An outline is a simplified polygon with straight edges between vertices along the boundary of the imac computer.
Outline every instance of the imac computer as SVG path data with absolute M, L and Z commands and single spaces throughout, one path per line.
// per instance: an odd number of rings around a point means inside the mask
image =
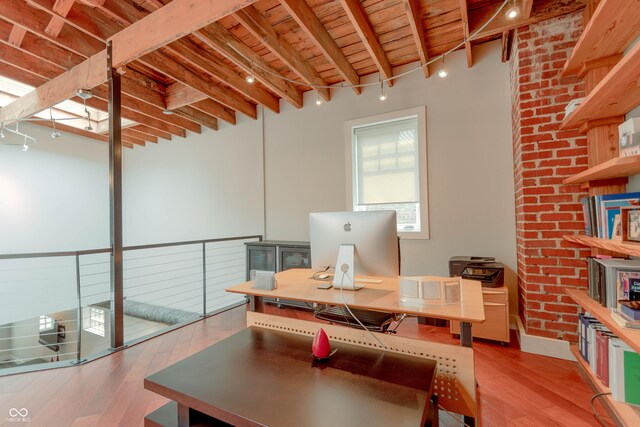
M 312 267 L 317 270 L 323 270 L 328 268 L 335 268 L 333 283 L 334 287 L 355 290 L 356 276 L 399 277 L 399 262 L 396 215 L 396 211 L 353 211 L 351 212 L 334 212 L 312 213 L 309 216 Z

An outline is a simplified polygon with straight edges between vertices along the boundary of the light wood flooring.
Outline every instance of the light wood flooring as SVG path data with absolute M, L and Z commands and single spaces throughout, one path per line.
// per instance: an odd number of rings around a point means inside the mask
M 245 305 L 219 314 L 82 366 L 0 377 L 0 426 L 19 425 L 54 427 L 61 426 L 83 427 L 88 426 L 141 426 L 145 415 L 166 403 L 165 399 L 143 389 L 143 378 L 245 328 Z M 509 348 L 488 342 L 474 342 L 481 426 L 599 426 L 592 414 L 589 401 L 593 393 L 582 377 L 576 363 L 520 352 L 515 338 Z M 400 335 L 447 343 L 458 343 L 448 332 L 448 328 L 418 325 L 415 319 L 407 319 L 397 331 Z M 311 314 L 301 310 L 270 307 L 269 312 L 296 318 L 312 320 Z M 11 408 L 27 408 L 30 423 L 15 423 L 7 420 Z M 595 404 L 600 414 L 606 414 L 601 405 Z M 452 425 L 450 418 L 441 424 Z

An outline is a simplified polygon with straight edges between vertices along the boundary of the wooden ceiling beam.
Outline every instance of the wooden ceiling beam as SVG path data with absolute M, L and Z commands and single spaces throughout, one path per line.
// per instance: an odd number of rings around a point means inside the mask
M 254 2 L 256 0 L 227 0 L 223 1 L 175 0 L 166 6 L 125 28 L 110 39 L 113 45 L 112 63 L 115 69 L 121 66 L 200 28 Z M 107 55 L 105 49 L 62 75 L 46 83 L 41 87 L 10 104 L 0 110 L 0 120 L 7 122 L 32 115 L 50 106 L 69 98 L 78 88 L 92 88 L 107 81 L 106 64 Z M 3 0 L 0 4 L 4 4 L 16 0 Z
M 207 127 L 213 130 L 218 130 L 218 122 L 216 118 L 209 115 L 205 113 L 190 106 L 184 106 L 173 111 L 177 115 L 185 117 L 197 122 L 203 126 Z
M 533 7 L 533 0 L 523 0 L 522 4 L 523 14 L 523 18 L 528 20 L 531 16 Z
M 423 71 L 426 79 L 429 77 L 429 67 L 423 64 L 428 64 L 429 58 L 425 34 L 424 32 L 422 16 L 419 0 L 404 0 L 405 11 L 407 15 L 412 33 L 413 38 L 417 48 L 421 64 L 423 65 Z
M 100 1 L 102 2 L 90 1 L 92 5 L 99 9 L 99 14 L 92 13 L 87 7 L 78 7 L 74 8 L 73 15 L 68 17 L 77 21 L 75 24 L 77 28 L 86 27 L 90 30 L 92 29 L 84 23 L 91 21 L 102 22 L 99 17 L 104 14 L 112 19 L 105 23 L 100 24 L 100 30 L 102 35 L 105 39 L 120 30 L 145 17 L 148 13 L 135 7 L 130 3 L 113 0 Z M 234 124 L 236 120 L 234 111 L 213 100 L 212 99 L 210 104 L 219 106 L 214 110 L 221 112 L 216 117 Z M 170 94 L 167 95 L 166 90 L 164 95 L 169 97 L 163 101 L 164 108 L 171 110 L 177 108 Z M 138 77 L 137 81 L 147 87 L 152 84 L 147 77 L 130 69 L 129 71 L 133 71 L 133 75 Z M 134 92 L 134 88 L 125 87 L 123 78 L 123 90 L 130 90 L 130 95 L 137 96 Z M 154 70 L 163 74 L 168 74 L 164 68 L 158 67 Z M 52 0 L 34 0 L 41 3 L 41 6 L 46 6 L 46 2 Z M 145 98 L 138 97 L 149 103 L 149 93 Z M 192 55 L 197 55 L 198 49 L 194 49 Z M 126 78 L 131 74 L 128 72 L 123 75 Z M 204 99 L 207 95 L 203 95 L 198 100 Z
M 204 51 L 200 50 L 190 42 L 186 40 L 179 40 L 166 46 L 163 51 L 170 53 L 172 57 L 177 58 L 194 65 L 198 69 L 222 83 L 237 91 L 257 103 L 262 104 L 269 109 L 276 113 L 280 112 L 279 100 L 269 92 L 263 89 L 258 85 L 248 83 L 245 78 L 212 55 Z M 297 103 L 296 106 L 300 107 L 302 103 Z M 301 98 L 297 101 L 301 102 Z
M 53 15 L 44 31 L 53 37 L 57 37 L 62 29 L 62 28 L 65 23 L 64 19 L 67 15 L 75 2 L 75 0 L 56 0 L 53 6 L 53 10 L 56 15 Z
M 301 54 L 279 34 L 276 31 L 266 18 L 253 6 L 250 6 L 237 12 L 233 15 L 255 38 L 259 40 L 287 65 L 290 69 L 301 77 L 304 81 L 317 88 L 317 90 L 326 101 L 330 101 L 330 92 L 329 88 L 321 86 L 329 86 L 327 82 L 322 78 L 315 68 L 302 58 Z
M 8 39 L 8 43 L 14 46 L 19 48 L 23 41 L 27 31 L 23 28 L 17 25 L 13 25 L 10 33 Z
M 509 61 L 510 51 L 513 38 L 513 33 L 514 29 L 509 31 L 504 31 L 501 36 L 502 42 L 502 49 L 501 60 L 503 63 Z
M 369 54 L 373 60 L 384 79 L 392 79 L 393 75 L 393 71 L 391 65 L 366 12 L 359 0 L 339 0 L 342 6 L 354 27 Z M 393 86 L 393 80 L 387 80 L 388 86 Z
M 334 40 L 312 10 L 305 1 L 295 0 L 280 0 L 281 4 L 324 55 L 346 82 L 352 85 L 360 85 L 360 77 Z M 361 87 L 354 87 L 353 89 L 357 94 L 361 93 Z
M 166 108 L 171 110 L 203 100 L 207 98 L 207 96 L 201 92 L 181 82 L 177 82 L 167 86 L 166 92 Z
M 473 37 L 473 40 L 478 40 L 499 35 L 504 31 L 509 31 L 524 26 L 529 25 L 583 9 L 587 0 L 577 0 L 573 1 L 561 0 L 537 0 L 529 18 L 523 16 L 512 19 L 508 19 L 502 12 L 497 15 L 496 19 L 485 28 Z M 469 16 L 470 30 L 472 34 L 486 22 L 497 10 L 501 3 L 497 3 L 478 8 L 472 11 Z
M 0 41 L 4 41 L 24 51 L 37 56 L 42 60 L 61 67 L 67 70 L 80 63 L 86 58 L 84 57 L 65 49 L 47 39 L 41 37 L 31 32 L 27 31 L 24 27 L 13 25 L 6 21 L 0 20 Z M 10 42 L 11 34 L 16 28 L 25 33 L 19 46 Z
M 237 38 L 219 23 L 213 23 L 193 34 L 197 39 L 228 59 L 247 73 L 252 73 L 257 80 L 264 85 L 287 100 L 299 109 L 302 105 L 302 93 L 295 85 L 275 76 L 279 75 L 278 71 L 259 55 Z M 255 68 L 253 64 L 257 65 Z
M 134 129 L 137 131 L 153 136 L 167 140 L 171 140 L 172 136 L 170 133 L 161 131 L 158 130 L 143 124 L 138 124 L 133 126 L 129 127 L 129 129 Z
M 152 106 L 128 95 L 123 93 L 122 96 L 122 107 L 139 113 L 150 118 L 154 118 L 155 119 L 177 127 L 197 133 L 201 133 L 201 129 L 200 125 L 192 121 L 172 115 L 163 114 L 163 109 Z M 95 97 L 108 101 L 109 96 L 108 87 L 107 85 L 101 85 L 91 90 L 91 91 Z M 139 123 L 145 123 L 145 121 L 141 121 L 135 120 Z
M 154 52 L 141 58 L 141 62 L 153 69 L 158 70 L 162 69 L 165 74 L 178 81 L 199 91 L 232 109 L 239 111 L 248 116 L 255 119 L 257 118 L 257 111 L 255 105 L 233 94 L 226 88 L 220 85 L 211 78 L 197 74 L 183 64 L 159 52 Z
M 137 130 L 132 127 L 127 127 L 129 128 L 123 128 L 122 131 L 123 134 L 126 135 L 140 139 L 149 142 L 155 143 L 159 142 L 157 137 L 146 134 Z
M 15 25 L 18 25 L 35 34 L 54 43 L 63 48 L 86 58 L 104 49 L 104 43 L 94 38 L 86 37 L 84 33 L 69 25 L 63 27 L 57 37 L 52 37 L 44 31 L 50 20 L 52 12 L 48 12 L 32 7 L 25 7 L 25 0 L 2 0 L 0 3 L 0 15 L 5 20 Z
M 463 28 L 463 33 L 465 49 L 468 67 L 471 68 L 473 65 L 473 60 L 471 47 L 471 43 L 469 39 L 470 34 L 469 29 L 469 21 L 467 0 L 460 0 L 460 5 L 461 17 Z
M 167 105 L 166 109 L 173 110 L 188 105 L 190 105 L 209 115 L 225 121 L 233 125 L 236 125 L 236 118 L 235 111 L 209 98 L 200 92 L 180 82 L 177 82 L 167 87 L 167 94 L 166 99 Z
M 212 116 L 223 120 L 233 125 L 237 124 L 236 123 L 236 118 L 235 111 L 224 106 L 211 99 L 207 98 L 200 101 L 195 102 L 190 106 Z
M 48 62 L 39 61 L 37 57 L 21 51 L 7 44 L 0 43 L 0 61 L 13 65 L 13 66 L 40 76 L 44 79 L 39 85 L 43 84 L 48 80 L 53 79 L 65 70 Z M 159 93 L 157 99 L 161 103 L 157 106 L 151 105 L 125 93 L 122 93 L 122 105 L 126 108 L 137 111 L 143 114 L 196 133 L 201 133 L 200 125 L 193 121 L 187 120 L 181 117 L 174 117 L 163 114 L 163 102 Z M 133 86 L 134 90 L 141 93 L 145 97 L 153 93 L 152 91 L 143 89 L 143 87 L 131 82 L 128 78 L 122 78 L 123 88 Z M 100 99 L 108 100 L 108 88 L 105 84 L 92 88 L 91 92 Z

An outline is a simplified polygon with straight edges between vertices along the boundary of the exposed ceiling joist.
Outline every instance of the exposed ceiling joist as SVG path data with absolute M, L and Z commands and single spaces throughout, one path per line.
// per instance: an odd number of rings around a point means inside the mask
M 206 114 L 201 111 L 190 106 L 185 106 L 174 110 L 174 114 L 188 118 L 202 125 L 214 130 L 218 130 L 218 123 L 217 119 Z
M 313 66 L 303 59 L 299 52 L 281 36 L 280 36 L 269 22 L 255 7 L 250 6 L 232 15 L 254 36 L 259 40 L 286 64 L 290 69 L 301 77 L 306 82 L 313 86 L 319 87 L 318 92 L 326 101 L 330 101 L 330 90 L 324 86 L 328 86 L 327 82 L 323 79 Z
M 185 40 L 181 40 L 169 44 L 164 50 L 174 58 L 178 58 L 194 65 L 203 72 L 219 81 L 221 83 L 227 85 L 255 102 L 263 105 L 278 114 L 280 109 L 278 99 L 270 93 L 259 86 L 259 85 L 248 83 L 246 79 L 214 56 L 204 51 L 198 49 L 198 47 Z M 297 106 L 301 106 L 301 102 Z
M 463 27 L 463 31 L 464 43 L 467 61 L 467 64 L 469 68 L 473 66 L 473 60 L 471 47 L 471 43 L 469 39 L 470 34 L 469 27 L 469 21 L 467 0 L 459 0 L 460 2 L 461 18 Z
M 241 112 L 252 118 L 257 118 L 257 111 L 255 105 L 241 98 L 236 96 L 211 78 L 196 73 L 181 63 L 159 52 L 154 52 L 141 58 L 141 62 L 154 69 L 161 70 L 174 79 L 215 99 L 228 107 Z
M 512 19 L 507 18 L 504 13 L 499 13 L 494 21 L 473 37 L 473 41 L 501 35 L 503 31 L 508 31 L 522 26 L 529 25 L 559 16 L 580 10 L 585 7 L 587 0 L 537 0 L 529 18 L 519 17 Z M 497 10 L 501 3 L 487 5 L 476 10 L 469 16 L 470 30 L 472 34 L 484 24 Z
M 322 52 L 329 61 L 350 85 L 360 85 L 360 77 L 339 47 L 312 10 L 305 1 L 293 0 L 281 0 L 280 2 L 297 23 L 311 39 Z M 361 91 L 360 87 L 354 87 L 353 89 L 358 95 Z
M 404 0 L 405 11 L 411 28 L 413 38 L 417 48 L 421 64 L 426 64 L 429 60 L 429 58 L 422 20 L 421 18 L 422 14 L 420 9 L 419 0 Z M 426 78 L 429 78 L 429 70 L 428 66 L 423 66 L 423 70 Z
M 533 0 L 523 0 L 522 5 L 523 11 L 523 18 L 528 20 L 531 16 L 533 7 Z
M 117 68 L 175 40 L 254 2 L 256 0 L 227 0 L 223 1 L 203 0 L 175 0 L 169 4 L 119 32 L 112 37 L 113 52 L 112 65 Z M 107 55 L 105 49 L 62 75 L 57 77 L 36 90 L 0 110 L 0 120 L 7 122 L 30 116 L 48 107 L 71 97 L 77 88 L 92 88 L 107 81 L 106 64 Z
M 292 84 L 278 77 L 278 71 L 274 68 L 259 55 L 240 41 L 221 25 L 218 23 L 213 23 L 193 34 L 197 39 L 227 58 L 237 66 L 248 73 L 252 73 L 256 80 L 282 96 L 299 109 L 302 105 L 302 94 L 299 89 Z M 254 68 L 253 64 L 258 65 Z
M 385 52 L 381 45 L 369 19 L 359 0 L 340 0 L 340 1 L 351 22 L 354 26 L 363 43 L 384 79 L 391 79 L 393 76 L 393 70 Z M 387 84 L 392 87 L 393 80 L 388 80 Z

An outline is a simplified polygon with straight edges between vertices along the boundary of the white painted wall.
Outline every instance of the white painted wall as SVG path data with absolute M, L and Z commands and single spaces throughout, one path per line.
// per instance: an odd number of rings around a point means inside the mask
M 124 167 L 124 227 L 125 245 L 134 245 L 224 237 L 263 233 L 262 121 L 249 119 L 238 113 L 238 123 L 234 126 L 222 124 L 220 130 L 216 132 L 203 128 L 202 134 L 189 133 L 188 139 L 175 138 L 171 142 L 162 141 L 158 144 L 149 144 L 143 149 L 125 150 Z
M 266 114 L 265 142 L 267 239 L 308 240 L 308 212 L 348 209 L 346 201 L 343 127 L 345 121 L 423 105 L 427 108 L 428 167 L 431 240 L 402 241 L 402 273 L 411 275 L 422 274 L 448 274 L 448 259 L 455 255 L 493 255 L 508 266 L 507 280 L 512 290 L 512 312 L 516 312 L 515 270 L 516 266 L 514 190 L 512 159 L 509 66 L 500 62 L 501 44 L 497 41 L 474 47 L 474 67 L 468 70 L 464 50 L 447 57 L 448 78 L 442 80 L 435 75 L 426 80 L 420 71 L 401 78 L 387 91 L 388 97 L 385 102 L 378 101 L 378 87 L 366 88 L 359 97 L 349 90 L 332 90 L 332 101 L 317 107 L 313 104 L 314 93 L 307 93 L 306 108 L 298 110 L 284 104 L 280 115 Z
M 39 141 L 27 152 L 22 152 L 22 145 L 14 146 L 0 145 L 0 254 L 32 252 L 66 251 L 107 247 L 109 243 L 109 198 L 108 175 L 108 148 L 106 144 L 63 132 L 63 138 L 56 140 L 51 139 L 51 129 L 24 123 L 19 128 Z M 6 138 L 2 142 L 23 143 L 18 136 L 5 131 Z

